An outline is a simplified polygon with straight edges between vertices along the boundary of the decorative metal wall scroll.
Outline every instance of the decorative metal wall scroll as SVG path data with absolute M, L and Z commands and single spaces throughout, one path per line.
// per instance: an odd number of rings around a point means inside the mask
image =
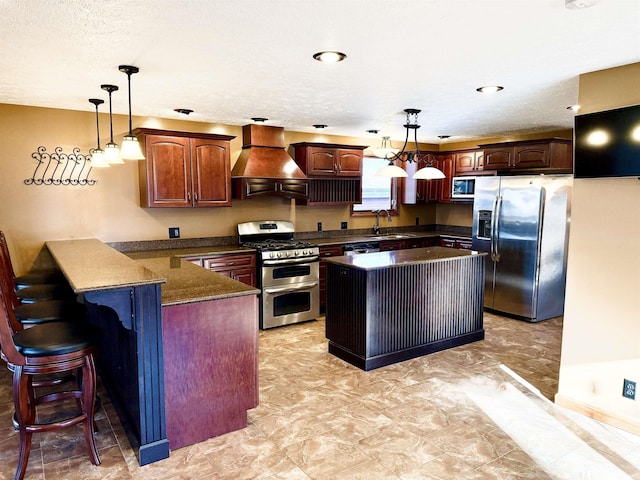
M 94 185 L 98 181 L 88 178 L 91 172 L 91 165 L 90 163 L 91 153 L 85 154 L 80 153 L 80 148 L 74 147 L 71 153 L 64 153 L 62 147 L 56 147 L 53 153 L 48 153 L 45 147 L 41 146 L 32 154 L 32 158 L 37 161 L 32 177 L 24 180 L 25 185 Z

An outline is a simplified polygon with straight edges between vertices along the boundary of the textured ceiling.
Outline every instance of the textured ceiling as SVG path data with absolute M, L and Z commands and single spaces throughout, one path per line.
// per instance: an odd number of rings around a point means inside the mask
M 0 0 L 0 102 L 78 110 L 93 110 L 88 97 L 108 98 L 99 84 L 115 83 L 121 90 L 113 94 L 113 113 L 127 114 L 126 75 L 118 71 L 118 64 L 139 66 L 141 72 L 132 76 L 133 115 L 173 118 L 237 125 L 251 123 L 251 117 L 267 117 L 270 124 L 301 132 L 314 131 L 312 124 L 327 124 L 327 134 L 367 137 L 366 129 L 377 129 L 396 140 L 404 138 L 404 108 L 421 108 L 419 140 L 436 144 L 438 135 L 451 135 L 451 141 L 573 127 L 573 114 L 565 108 L 577 101 L 578 74 L 640 61 L 640 0 L 602 0 L 585 10 L 566 10 L 563 0 L 69 0 Z M 319 50 L 338 50 L 348 54 L 345 62 L 323 65 L 311 57 Z M 475 88 L 494 84 L 505 86 L 503 92 L 481 96 Z M 188 118 L 174 112 L 175 107 L 195 110 Z

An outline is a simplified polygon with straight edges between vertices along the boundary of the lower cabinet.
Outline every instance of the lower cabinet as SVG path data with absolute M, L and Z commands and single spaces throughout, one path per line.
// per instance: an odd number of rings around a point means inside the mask
M 335 256 L 343 256 L 343 249 L 342 245 L 330 245 L 328 246 L 320 246 L 319 249 L 320 260 L 319 264 L 320 306 L 321 310 L 324 310 L 326 303 L 326 262 L 322 259 L 325 258 Z
M 400 240 L 393 240 L 389 241 L 381 241 L 379 247 L 382 252 L 386 251 L 390 251 L 401 250 L 403 247 L 403 242 Z
M 403 240 L 402 245 L 402 249 L 421 248 L 439 245 L 439 240 L 437 236 L 432 238 L 419 238 Z
M 444 237 L 440 237 L 439 246 L 453 248 L 471 250 L 472 248 L 472 243 L 471 239 L 467 239 L 450 237 L 442 236 Z
M 254 287 L 257 285 L 256 272 L 256 256 L 252 253 L 242 254 L 222 254 L 213 256 L 197 257 L 185 257 L 183 259 L 236 280 Z

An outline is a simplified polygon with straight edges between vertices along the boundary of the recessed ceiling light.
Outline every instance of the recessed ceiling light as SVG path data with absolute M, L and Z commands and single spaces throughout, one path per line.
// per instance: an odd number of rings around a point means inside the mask
M 483 86 L 476 89 L 476 90 L 481 93 L 495 93 L 500 91 L 504 89 L 504 87 L 500 86 Z
M 323 129 L 328 127 L 328 125 L 320 124 L 314 124 L 313 127 L 317 129 Z
M 571 105 L 567 107 L 565 107 L 569 110 L 576 112 L 580 109 L 580 105 L 576 104 L 575 105 Z
M 328 63 L 336 63 L 342 61 L 346 58 L 346 54 L 340 52 L 334 51 L 324 51 L 313 54 L 313 58 L 321 62 Z
M 194 112 L 192 111 L 194 110 L 181 108 L 177 108 L 173 110 L 178 113 L 180 113 L 185 115 L 189 115 L 189 114 Z

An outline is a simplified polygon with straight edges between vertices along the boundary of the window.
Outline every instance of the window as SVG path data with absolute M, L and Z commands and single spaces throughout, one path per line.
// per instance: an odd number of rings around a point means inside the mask
M 362 204 L 353 204 L 352 209 L 352 215 L 366 214 L 379 209 L 385 209 L 396 213 L 396 203 L 397 179 L 393 178 L 375 176 L 375 172 L 388 164 L 388 160 L 375 157 L 364 157 L 363 162 L 362 185 Z

